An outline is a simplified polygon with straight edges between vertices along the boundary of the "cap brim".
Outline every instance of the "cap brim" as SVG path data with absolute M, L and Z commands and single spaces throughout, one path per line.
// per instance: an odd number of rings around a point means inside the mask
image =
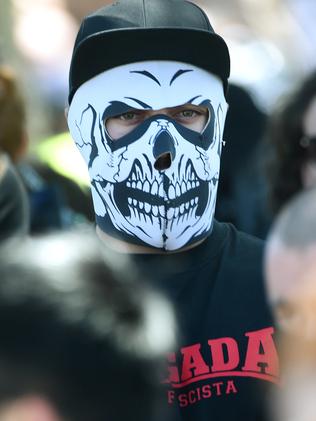
M 207 31 L 183 28 L 130 28 L 96 33 L 79 43 L 74 51 L 70 71 L 70 81 L 69 104 L 78 88 L 86 81 L 106 70 L 122 65 L 135 62 L 150 60 L 169 60 L 189 63 L 211 72 L 219 77 L 225 82 L 230 75 L 230 60 L 228 48 L 224 40 L 218 35 Z

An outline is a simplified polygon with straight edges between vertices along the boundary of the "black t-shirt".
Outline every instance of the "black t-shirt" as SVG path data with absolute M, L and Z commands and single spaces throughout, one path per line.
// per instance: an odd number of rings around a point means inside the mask
M 168 355 L 169 371 L 165 384 L 166 388 L 166 402 L 177 419 L 189 421 L 224 420 L 256 421 L 266 419 L 266 392 L 269 386 L 277 383 L 278 373 L 278 363 L 272 318 L 266 302 L 262 273 L 262 259 L 263 243 L 259 240 L 237 231 L 232 225 L 215 222 L 212 234 L 200 245 L 186 252 L 164 255 L 135 255 L 135 261 L 148 279 L 165 292 L 175 307 L 179 325 L 179 346 Z

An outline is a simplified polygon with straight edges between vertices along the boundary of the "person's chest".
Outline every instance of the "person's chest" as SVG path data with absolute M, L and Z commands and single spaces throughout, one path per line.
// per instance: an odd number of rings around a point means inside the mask
M 175 306 L 179 329 L 179 342 L 177 348 L 168 354 L 168 372 L 164 382 L 166 390 L 166 401 L 169 407 L 177 408 L 184 420 L 209 420 L 211 416 L 221 420 L 252 420 L 257 419 L 264 410 L 262 395 L 270 386 L 278 383 L 278 358 L 275 343 L 275 333 L 270 314 L 263 292 L 262 281 L 258 273 L 249 273 L 245 270 L 238 271 L 229 269 L 225 270 L 221 264 L 214 265 L 210 267 L 206 267 L 198 272 L 194 271 L 182 275 L 182 283 L 169 290 L 169 297 Z

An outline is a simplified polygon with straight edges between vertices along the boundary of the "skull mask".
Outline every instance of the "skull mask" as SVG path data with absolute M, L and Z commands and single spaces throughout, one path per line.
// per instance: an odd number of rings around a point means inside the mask
M 76 92 L 69 109 L 68 122 L 71 134 L 88 165 L 97 224 L 107 234 L 133 244 L 144 245 L 166 250 L 176 250 L 201 240 L 211 232 L 212 228 L 219 174 L 223 130 L 227 108 L 221 80 L 206 71 L 189 64 L 165 61 L 148 61 L 120 66 L 104 72 L 84 83 Z M 186 127 L 164 114 L 155 115 L 145 120 L 131 132 L 116 140 L 109 136 L 105 123 L 108 118 L 124 113 L 131 109 L 150 110 L 159 110 L 190 103 L 194 105 L 208 107 L 208 120 L 202 132 L 198 133 Z M 163 153 L 170 157 L 170 166 L 163 170 L 157 167 L 157 160 Z

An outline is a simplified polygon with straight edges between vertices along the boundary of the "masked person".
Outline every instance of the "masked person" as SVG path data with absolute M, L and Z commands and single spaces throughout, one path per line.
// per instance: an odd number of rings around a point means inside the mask
M 174 304 L 181 334 L 180 348 L 167 356 L 170 364 L 166 385 L 166 402 L 177 417 L 187 420 L 217 419 L 224 420 L 255 420 L 264 418 L 262 388 L 277 381 L 278 363 L 271 317 L 265 298 L 261 270 L 262 242 L 238 232 L 231 226 L 214 221 L 214 213 L 223 141 L 222 136 L 227 108 L 225 96 L 230 65 L 229 52 L 224 40 L 214 32 L 204 12 L 195 4 L 181 0 L 122 0 L 101 9 L 84 19 L 76 40 L 71 63 L 68 120 L 70 131 L 88 166 L 90 176 L 98 234 L 106 245 L 119 253 L 129 252 L 150 281 L 164 290 Z

